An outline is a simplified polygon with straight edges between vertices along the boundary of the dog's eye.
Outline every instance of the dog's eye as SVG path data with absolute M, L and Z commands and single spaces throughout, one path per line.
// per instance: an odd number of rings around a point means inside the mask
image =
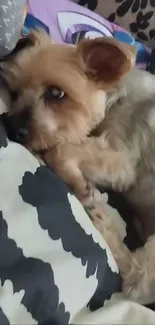
M 48 87 L 47 89 L 41 98 L 44 98 L 45 103 L 47 103 L 53 100 L 57 100 L 62 99 L 65 95 L 65 94 L 60 88 L 54 87 Z

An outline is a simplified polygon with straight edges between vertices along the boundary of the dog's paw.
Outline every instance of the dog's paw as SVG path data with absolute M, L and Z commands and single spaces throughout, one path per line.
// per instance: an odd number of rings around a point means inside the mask
M 132 259 L 131 266 L 128 272 L 125 273 L 123 277 L 123 283 L 122 288 L 124 293 L 126 297 L 134 301 L 141 303 L 144 303 L 148 300 L 144 301 L 147 296 L 150 289 L 149 290 L 149 285 L 146 284 L 149 283 L 145 280 L 148 278 L 144 275 L 146 275 L 146 270 L 144 265 L 143 264 L 143 260 L 142 263 L 140 262 L 132 255 Z
M 78 198 L 82 204 L 86 209 L 92 209 L 94 206 L 94 200 L 95 202 L 94 193 L 94 188 L 91 183 L 88 182 L 85 187 L 84 190 L 79 193 L 75 193 Z
M 95 202 L 95 206 L 94 208 L 90 210 L 89 208 L 88 213 L 94 225 L 97 229 L 102 235 L 110 247 L 111 247 L 111 242 L 112 238 L 117 242 L 119 241 L 120 243 L 119 234 L 112 218 L 112 217 L 107 214 L 104 210 L 103 205 L 99 202 Z M 113 248 L 112 249 L 113 251 Z
M 93 205 L 92 209 L 87 209 L 87 211 L 93 223 L 98 230 L 102 233 L 104 233 L 105 228 L 110 228 L 112 223 L 112 219 L 108 216 L 104 210 L 103 206 L 100 202 L 94 201 L 94 207 Z
M 135 272 L 135 276 L 133 273 L 130 277 L 129 280 L 125 279 L 124 278 L 122 289 L 125 296 L 127 298 L 133 301 L 143 304 L 145 304 L 147 300 L 147 298 L 145 302 L 146 295 L 147 297 L 145 290 L 143 290 L 144 284 L 143 286 L 142 279 L 144 282 L 144 279 L 141 274 L 139 274 Z
M 101 202 L 97 201 L 94 199 L 93 205 L 91 209 L 88 209 L 88 212 L 93 222 L 100 222 L 98 221 L 103 222 L 101 223 L 108 225 L 106 224 L 111 224 L 112 220 L 106 213 L 104 209 L 103 204 Z

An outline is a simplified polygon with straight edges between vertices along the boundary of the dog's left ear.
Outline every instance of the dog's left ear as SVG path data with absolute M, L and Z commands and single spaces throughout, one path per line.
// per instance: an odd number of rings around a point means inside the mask
M 120 42 L 113 38 L 108 38 L 97 38 L 93 40 L 89 39 L 83 40 L 78 46 L 78 51 L 84 62 L 85 67 L 85 71 L 88 77 L 92 78 L 96 81 L 102 82 L 107 86 L 117 82 L 125 74 L 135 65 L 136 55 L 136 49 L 135 47 L 122 42 Z
M 41 48 L 48 46 L 48 44 L 55 43 L 55 41 L 42 29 L 35 29 L 31 31 L 29 35 L 20 40 L 17 44 L 15 49 L 0 62 L 0 76 L 6 84 L 9 89 L 13 92 L 20 88 L 22 79 L 23 71 L 23 66 L 25 66 L 25 64 L 38 49 Z

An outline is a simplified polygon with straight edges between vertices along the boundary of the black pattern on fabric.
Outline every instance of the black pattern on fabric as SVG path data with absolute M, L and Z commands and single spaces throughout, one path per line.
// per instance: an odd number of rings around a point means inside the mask
M 66 252 L 70 258 L 78 261 L 82 274 L 84 269 L 85 275 L 82 275 L 86 279 L 96 279 L 96 286 L 92 288 L 92 294 L 88 298 L 84 308 L 88 307 L 93 311 L 103 306 L 105 301 L 110 300 L 113 293 L 119 291 L 121 286 L 121 279 L 117 272 L 112 270 L 111 266 L 107 257 L 107 251 L 94 241 L 92 234 L 87 234 L 87 230 L 84 229 L 76 219 L 72 210 L 68 197 L 69 192 L 66 186 L 50 169 L 45 166 L 36 167 L 36 172 L 25 171 L 19 176 L 19 180 L 12 178 L 9 183 L 10 170 L 14 175 L 14 167 L 20 172 L 22 165 L 22 150 L 27 152 L 25 148 L 9 141 L 7 146 L 7 141 L 5 130 L 1 123 L 0 134 L 4 148 L 2 151 L 0 169 L 3 165 L 6 158 L 6 175 L 1 181 L 0 192 L 4 188 L 9 190 L 15 180 L 12 195 L 6 202 L 2 202 L 5 208 L 1 208 L 0 217 L 0 290 L 4 288 L 4 292 L 8 288 L 9 299 L 15 299 L 14 294 L 24 292 L 19 307 L 25 306 L 25 310 L 31 318 L 39 324 L 68 324 L 70 317 L 70 310 L 66 306 L 66 302 L 60 298 L 61 285 L 55 281 L 52 263 L 47 263 L 38 252 L 36 259 L 35 254 L 31 253 L 24 254 L 25 248 L 29 242 L 29 237 L 27 237 L 27 243 L 25 242 L 23 247 L 18 245 L 19 232 L 24 234 L 25 230 L 22 225 L 22 220 L 18 213 L 18 223 L 16 219 L 16 207 L 18 211 L 18 205 L 17 198 L 22 205 L 21 216 L 24 212 L 24 218 L 30 217 L 26 210 L 27 205 L 36 210 L 38 218 L 38 227 L 43 231 L 47 231 L 51 242 L 61 240 L 62 244 L 61 253 Z M 9 324 L 10 320 L 8 315 L 4 313 L 3 308 L 0 314 L 0 325 L 5 322 Z M 12 143 L 13 145 L 13 150 L 17 150 L 17 157 L 15 160 L 15 165 L 12 164 Z M 14 217 L 17 231 L 13 238 L 9 236 L 11 229 L 14 229 Z M 78 280 L 79 272 L 75 275 L 75 287 Z M 34 227 L 34 241 L 38 235 Z M 31 213 L 32 221 L 34 217 L 33 209 Z M 10 284 L 14 290 L 11 293 Z M 19 147 L 21 151 L 21 156 L 19 156 Z M 11 212 L 11 218 L 7 215 Z M 32 160 L 36 159 L 32 155 Z M 17 192 L 17 197 L 13 195 Z M 1 297 L 0 299 L 0 309 L 1 307 Z M 33 251 L 33 242 L 32 244 L 32 253 Z
M 6 325 L 10 325 L 10 323 L 6 316 L 3 312 L 1 308 L 0 309 L 0 324 Z
M 5 280 L 10 279 L 13 284 L 14 292 L 19 292 L 22 288 L 26 291 L 22 302 L 33 317 L 40 324 L 68 324 L 69 318 L 69 312 L 65 311 L 65 306 L 63 302 L 59 302 L 59 290 L 54 281 L 53 272 L 51 267 L 48 263 L 44 263 L 41 259 L 27 258 L 25 257 L 21 249 L 17 247 L 16 243 L 8 237 L 7 225 L 3 218 L 2 212 L 0 212 L 0 247 L 4 249 L 0 249 L 0 278 L 3 286 Z
M 2 147 L 6 147 L 7 145 L 7 138 L 6 134 L 5 129 L 1 120 L 1 116 L 0 118 L 0 149 Z
M 41 227 L 48 230 L 48 234 L 53 240 L 57 240 L 61 238 L 63 249 L 67 252 L 71 252 L 76 258 L 80 258 L 82 266 L 86 266 L 86 278 L 96 274 L 98 281 L 98 285 L 95 293 L 88 304 L 91 310 L 94 310 L 104 305 L 104 301 L 111 298 L 112 293 L 120 290 L 121 285 L 117 274 L 112 272 L 108 265 L 106 251 L 101 248 L 98 243 L 93 242 L 92 235 L 87 235 L 75 219 L 71 210 L 71 207 L 67 199 L 68 188 L 60 181 L 55 174 L 50 171 L 47 167 L 42 166 L 37 169 L 36 174 L 33 174 L 26 172 L 23 178 L 23 183 L 20 187 L 19 191 L 24 201 L 36 207 L 38 214 L 38 220 Z M 61 203 L 61 208 L 64 214 L 60 214 L 60 201 Z M 109 280 L 105 284 L 105 276 Z M 75 239 L 76 237 L 78 240 L 78 245 Z M 30 187 L 32 191 L 28 191 Z M 52 184 L 54 186 L 47 186 Z M 64 225 L 65 222 L 66 228 Z
M 85 4 L 88 8 L 89 9 L 93 11 L 95 10 L 98 4 L 98 0 L 79 0 L 78 3 L 80 5 L 85 6 Z
M 155 0 L 114 0 L 115 4 L 117 4 L 117 8 L 116 11 L 111 12 L 108 17 L 106 17 L 108 20 L 114 23 L 116 22 L 117 24 L 117 17 L 121 17 L 122 18 L 129 14 L 132 16 L 133 14 L 133 19 L 129 24 L 129 29 L 130 31 L 135 37 L 143 42 L 155 41 L 155 30 L 150 23 L 151 17 L 152 19 L 154 14 L 155 16 Z M 96 10 L 100 0 L 79 0 L 77 3 L 83 6 L 87 6 L 90 10 L 94 11 Z M 135 14 L 136 18 L 134 19 Z M 105 6 L 107 5 L 105 2 Z

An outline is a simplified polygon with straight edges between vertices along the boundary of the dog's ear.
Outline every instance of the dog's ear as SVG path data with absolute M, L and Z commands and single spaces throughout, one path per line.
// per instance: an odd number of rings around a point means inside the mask
M 23 70 L 26 66 L 26 62 L 28 62 L 32 55 L 36 53 L 40 47 L 44 47 L 48 46 L 48 44 L 54 43 L 54 41 L 43 29 L 39 29 L 37 30 L 32 30 L 29 35 L 20 40 L 17 44 L 15 49 L 3 60 L 1 60 L 0 67 L 0 77 L 4 80 L 10 91 L 14 91 L 17 89 L 19 89 L 22 82 Z
M 49 35 L 44 29 L 40 28 L 39 29 L 35 29 L 31 30 L 30 34 L 29 35 L 29 39 L 30 39 L 33 46 L 41 46 L 41 47 L 45 45 L 45 46 L 50 43 L 55 43 L 54 39 L 52 39 Z
M 12 61 L 5 61 L 0 64 L 0 78 L 6 88 L 9 88 L 7 89 L 11 92 L 17 91 L 15 90 L 18 89 L 20 81 L 21 71 L 19 67 Z
M 97 38 L 93 40 L 89 39 L 83 40 L 78 46 L 78 51 L 82 57 L 84 61 L 85 67 L 85 71 L 88 76 L 89 77 L 94 79 L 94 81 L 104 82 L 107 86 L 120 80 L 121 77 L 131 69 L 135 65 L 136 55 L 136 49 L 135 47 L 122 42 L 120 42 L 113 38 L 108 38 Z

